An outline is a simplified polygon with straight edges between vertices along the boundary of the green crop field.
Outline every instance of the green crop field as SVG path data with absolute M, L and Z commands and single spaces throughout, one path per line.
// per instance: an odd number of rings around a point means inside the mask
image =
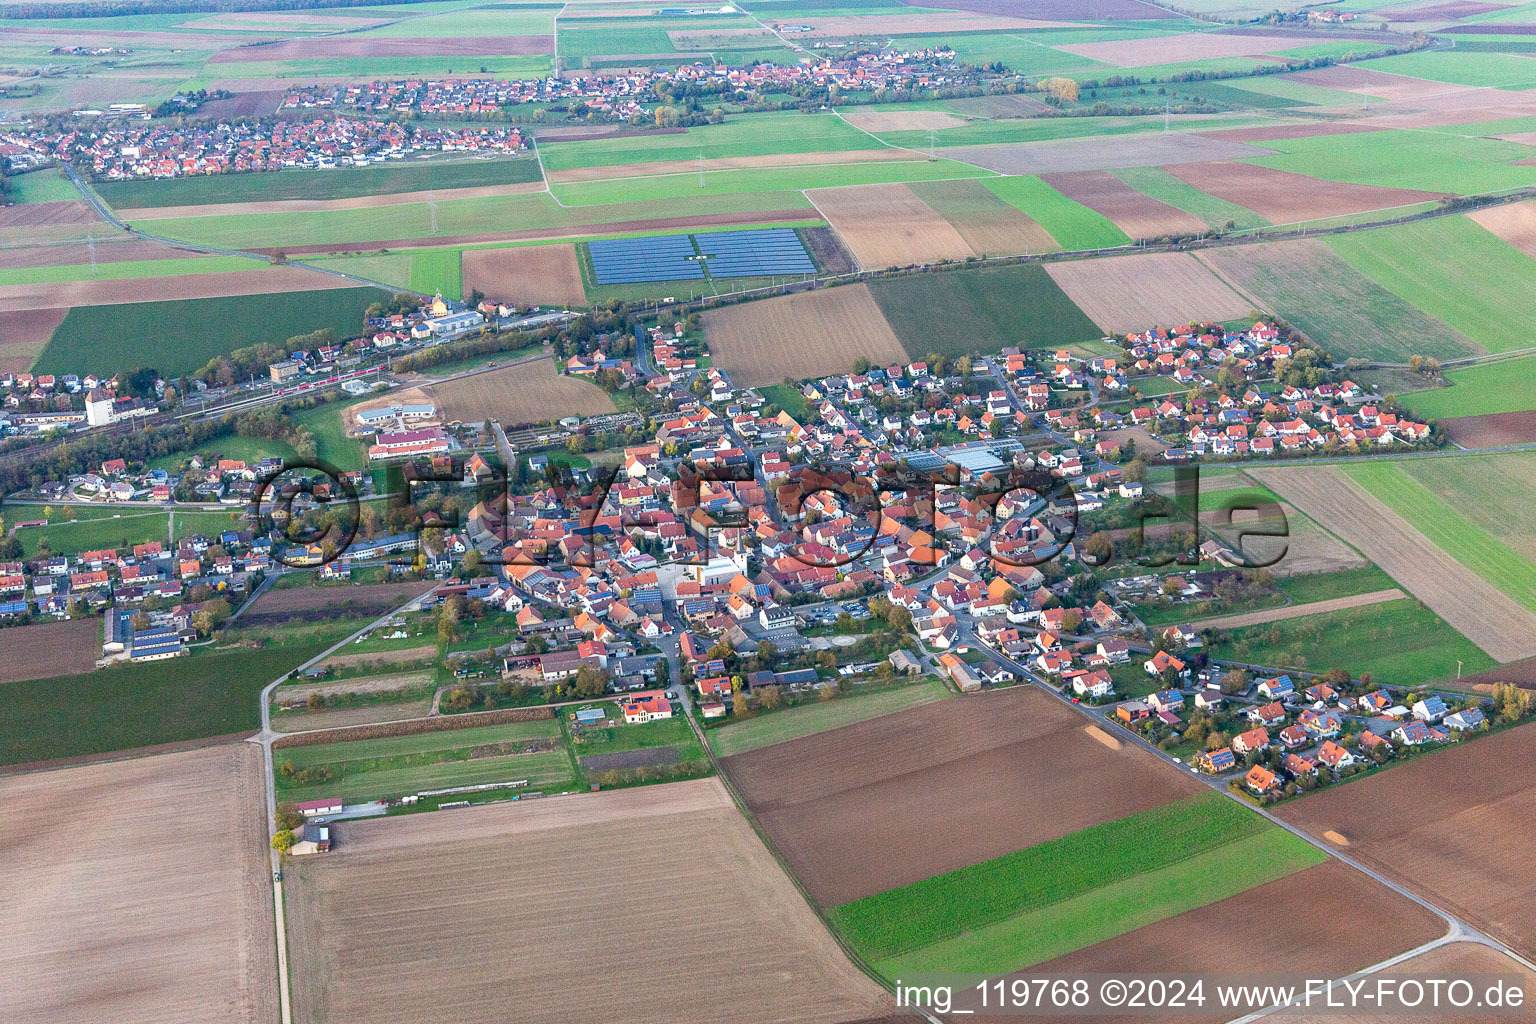
M 559 791 L 574 788 L 576 782 L 570 758 L 561 741 L 558 720 L 518 722 L 376 739 L 274 750 L 275 784 L 279 800 L 299 801 L 337 795 L 349 803 L 400 797 L 425 790 L 527 779 L 529 791 Z M 506 753 L 502 744 L 523 744 L 539 741 L 547 749 L 524 753 Z M 305 785 L 299 773 L 305 769 L 322 778 Z
M 1025 213 L 1046 229 L 1063 249 L 1073 250 L 1109 247 L 1130 244 L 1130 238 L 1105 216 L 1068 198 L 1035 176 L 1009 176 L 986 179 L 983 183 L 1006 202 Z
M 8 178 L 8 198 L 12 201 L 21 204 L 77 200 L 82 198 L 79 192 L 69 180 L 59 170 L 47 168 Z
M 1404 363 L 1415 354 L 1447 359 L 1479 354 L 1478 346 L 1467 336 L 1359 272 L 1320 240 L 1301 240 L 1225 247 L 1202 253 L 1199 258 L 1308 335 L 1315 342 L 1341 359 L 1351 356 Z
M 1269 222 L 1246 208 L 1203 192 L 1190 185 L 1161 168 L 1153 167 L 1116 169 L 1113 174 L 1130 187 L 1154 199 L 1181 209 L 1201 219 L 1212 229 L 1221 230 L 1229 223 L 1240 229 L 1267 226 Z
M 1536 184 L 1536 166 L 1518 166 L 1516 162 L 1530 157 L 1530 147 L 1499 140 L 1414 130 L 1384 131 L 1266 141 L 1264 147 L 1279 151 L 1280 155 L 1247 159 L 1242 161 L 1331 181 L 1462 194 L 1470 194 Z M 1379 159 L 1383 151 L 1395 154 L 1390 162 Z M 1514 58 L 1526 64 L 1534 63 L 1527 58 Z
M 1494 660 L 1415 599 L 1408 598 L 1363 607 L 1306 616 L 1277 623 L 1235 629 L 1211 651 L 1213 657 L 1272 668 L 1323 672 L 1338 667 L 1357 675 L 1368 671 L 1378 682 L 1407 687 L 1455 677 L 1459 660 L 1468 674 L 1493 667 Z
M 1329 237 L 1327 244 L 1350 265 L 1427 313 L 1443 321 L 1492 353 L 1528 348 L 1531 339 L 1525 322 L 1526 311 L 1536 307 L 1536 261 L 1465 217 L 1451 216 L 1387 228 Z
M 295 426 L 303 426 L 310 430 L 316 440 L 318 458 L 344 471 L 356 471 L 366 468 L 367 462 L 363 441 L 346 436 L 343 420 L 343 411 L 348 403 L 328 403 L 288 414 L 289 421 Z
M 1007 345 L 1049 349 L 1100 337 L 1103 333 L 1064 293 L 1038 263 L 996 268 L 955 270 L 872 281 L 868 286 L 890 325 L 912 358 L 919 359 L 932 352 L 949 355 L 995 352 Z
M 687 171 L 689 162 L 701 156 L 706 159 L 799 153 L 884 149 L 878 141 L 833 114 L 775 113 L 739 116 L 718 125 L 707 125 L 688 129 L 685 134 L 657 134 L 572 142 L 551 141 L 540 146 L 545 168 L 550 171 L 668 160 L 679 160 L 679 171 Z
M 1379 567 L 1371 566 L 1276 578 L 1275 586 L 1290 598 L 1292 604 L 1298 605 L 1375 592 L 1396 587 L 1396 582 Z
M 263 458 L 272 457 L 289 459 L 296 457 L 296 453 L 288 444 L 278 441 L 231 435 L 214 439 L 194 449 L 175 452 L 149 461 L 146 465 L 150 469 L 163 469 L 169 472 L 179 470 L 192 455 L 199 455 L 205 464 L 214 459 L 236 459 L 251 464 L 259 463 Z
M 1430 541 L 1528 609 L 1536 610 L 1536 564 L 1458 509 L 1482 503 L 1475 517 L 1496 527 L 1503 536 L 1530 541 L 1528 502 L 1536 493 L 1528 459 L 1502 462 L 1459 458 L 1430 468 L 1383 461 L 1347 465 L 1344 472 L 1421 532 Z M 1509 469 L 1511 479 L 1491 473 L 1497 466 Z M 1496 510 L 1516 512 L 1514 520 L 1503 520 Z
M 1536 410 L 1536 356 L 1525 356 L 1520 358 L 1479 364 L 1446 372 L 1445 376 L 1453 386 L 1404 395 L 1400 400 L 1417 415 L 1427 418 L 1448 418 Z
M 369 304 L 387 296 L 375 289 L 357 288 L 82 307 L 72 307 L 32 367 L 37 373 L 116 373 L 138 367 L 153 367 L 166 377 L 195 372 L 216 356 L 262 342 L 276 342 L 324 328 L 335 330 L 338 341 L 358 335 L 363 327 L 363 313 Z M 102 338 L 113 338 L 111 347 L 101 345 Z
M 1086 829 L 1046 843 L 834 908 L 830 916 L 841 933 L 888 978 L 919 971 L 970 971 L 1015 970 L 1211 902 L 1321 861 L 1320 853 L 1223 796 L 1211 792 Z M 1235 874 L 1211 869 L 1215 864 L 1239 866 Z M 1201 886 L 1219 877 L 1223 880 L 1212 889 Z
M 240 530 L 248 527 L 243 510 L 232 510 L 228 512 L 190 512 L 178 510 L 174 522 L 174 540 L 179 541 L 184 538 L 200 534 L 214 540 L 226 530 Z
M 266 684 L 322 651 L 327 643 L 314 642 L 274 646 L 261 650 L 235 650 L 196 654 L 166 661 L 118 667 L 72 676 L 5 684 L 6 714 L 0 720 L 0 763 L 9 764 L 83 755 L 259 729 L 259 693 Z
M 449 299 L 458 300 L 462 298 L 461 251 L 457 249 L 434 249 L 410 252 L 409 288 L 424 294 L 440 294 Z
M 335 244 L 338 248 L 361 249 L 363 243 L 406 239 L 430 244 L 432 238 L 515 230 L 584 228 L 612 223 L 742 212 L 797 210 L 813 213 L 810 202 L 797 191 L 702 194 L 691 198 L 646 202 L 625 202 L 599 209 L 570 209 L 559 207 L 547 193 L 441 201 L 435 204 L 437 231 L 432 231 L 433 211 L 427 202 L 376 208 L 326 211 L 322 213 L 244 214 L 155 221 L 156 232 L 174 238 L 242 248 L 279 248 L 303 244 Z
M 786 411 L 799 422 L 805 422 L 809 401 L 793 386 L 781 385 L 766 385 L 757 388 L 767 403 L 773 404 Z
M 905 36 L 898 37 L 900 46 L 919 48 L 944 44 L 954 47 L 959 61 L 984 65 L 999 62 L 1016 73 L 1033 77 L 1082 72 L 1101 72 L 1114 73 L 1114 65 L 1053 48 L 1044 34 L 1030 34 L 991 33 Z M 1086 39 L 1061 38 L 1059 44 L 1090 41 Z
M 702 188 L 699 174 L 687 172 L 641 177 L 563 183 L 552 186 L 561 202 L 574 206 L 585 206 L 728 195 L 738 193 L 791 193 L 802 190 L 853 185 L 991 176 L 991 172 L 952 160 L 881 161 L 871 162 L 704 171 Z
M 1395 55 L 1362 63 L 1363 68 L 1436 81 L 1472 86 L 1517 89 L 1536 86 L 1536 68 L 1529 59 L 1514 55 L 1438 51 Z
M 557 6 L 527 9 L 513 7 L 467 8 L 421 18 L 408 18 L 361 32 L 356 35 L 372 38 L 453 38 L 457 37 L 547 35 L 553 34 Z
M 707 734 L 712 748 L 718 756 L 725 757 L 840 727 L 883 715 L 924 705 L 953 696 L 954 692 L 941 682 L 931 679 L 911 685 L 873 689 L 869 693 L 843 697 L 829 701 L 808 703 L 714 729 Z
M 90 264 L 11 268 L 6 269 L 4 279 L 6 284 L 30 284 L 93 280 L 132 279 L 246 271 L 261 268 L 262 264 L 245 257 L 231 256 L 208 256 L 147 260 L 131 260 Z
M 126 182 L 108 182 L 93 186 L 100 196 L 116 208 L 164 207 L 297 199 L 320 200 L 540 181 L 539 163 L 530 156 L 516 159 L 440 160 L 362 168 L 326 170 L 291 170 Z
M 1163 115 L 1126 115 L 1099 117 L 1067 117 L 979 120 L 935 131 L 931 139 L 937 147 L 980 145 L 1071 139 L 1075 138 L 1159 133 L 1163 132 L 1164 120 Z M 1272 119 L 1246 114 L 1232 114 L 1225 116 L 1199 115 L 1172 115 L 1170 123 L 1174 130 L 1198 127 L 1198 131 L 1273 123 Z M 892 144 L 926 153 L 931 135 L 926 129 L 877 132 L 879 138 Z
M 44 527 L 28 527 L 15 535 L 21 541 L 24 559 L 39 556 L 46 540 L 48 553 L 54 555 L 70 555 L 84 551 L 111 548 L 129 548 L 134 544 L 157 540 L 168 541 L 168 524 L 166 512 L 148 512 L 126 509 L 121 512 L 122 518 L 81 519 L 73 522 L 63 521 Z

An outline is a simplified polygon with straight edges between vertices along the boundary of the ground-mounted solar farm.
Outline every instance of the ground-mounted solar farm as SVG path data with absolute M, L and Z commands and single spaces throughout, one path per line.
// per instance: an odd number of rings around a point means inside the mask
M 592 241 L 583 246 L 590 260 L 593 280 L 600 285 L 615 285 L 631 283 L 753 277 L 814 275 L 817 269 L 799 236 L 791 229 L 764 229 L 738 232 L 719 232 L 695 235 L 673 235 Z

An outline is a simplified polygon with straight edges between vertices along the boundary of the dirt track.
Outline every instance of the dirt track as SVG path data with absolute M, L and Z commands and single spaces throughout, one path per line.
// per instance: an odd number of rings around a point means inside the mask
M 296 1022 L 345 1019 L 350 1024 L 413 1024 L 428 1020 L 654 1024 L 845 1021 L 890 1011 L 891 998 L 851 966 L 738 812 L 716 778 L 690 782 L 477 807 L 344 826 L 336 852 L 294 866 L 289 921 Z
M 1529 823 L 1536 812 L 1536 726 L 1528 725 L 1420 757 L 1372 777 L 1311 794 L 1276 810 L 1279 817 L 1316 835 L 1333 828 L 1350 839 L 1350 854 L 1413 889 L 1528 956 L 1536 954 L 1536 878 L 1530 871 L 1536 845 Z
M 857 284 L 727 306 L 703 313 L 703 323 L 713 357 L 738 386 L 754 386 L 845 371 L 861 356 L 880 366 L 906 362 L 908 357 L 865 284 Z
M 1191 321 L 1226 321 L 1244 317 L 1254 305 L 1215 276 L 1208 268 L 1186 253 L 1155 253 L 1045 264 L 1048 274 L 1105 333 L 1117 334 L 1185 324 Z
M 1391 588 L 1364 594 L 1273 609 L 1257 612 L 1215 617 L 1196 621 L 1190 624 L 1199 629 L 1232 629 L 1381 603 L 1406 597 L 1405 593 L 1395 588 Z
M 1152 808 L 1201 790 L 1201 785 L 1135 747 L 1112 750 L 1086 733 L 1080 715 L 1030 687 L 1018 687 L 925 706 L 726 758 L 722 763 L 778 850 L 814 897 L 830 907 L 1043 842 L 1098 823 Z
M 6 1024 L 54 1024 L 61 1021 L 95 1021 L 125 1024 L 265 1024 L 278 1018 L 272 896 L 267 871 L 265 808 L 259 747 L 235 742 L 199 750 L 34 773 L 0 780 L 0 804 L 6 808 L 7 829 L 0 845 L 7 866 L 3 894 L 8 924 L 0 938 L 0 991 L 5 991 Z
M 1338 470 L 1319 468 L 1252 468 L 1248 473 L 1363 553 L 1453 627 L 1501 663 L 1536 655 L 1536 616 L 1422 536 L 1411 525 Z

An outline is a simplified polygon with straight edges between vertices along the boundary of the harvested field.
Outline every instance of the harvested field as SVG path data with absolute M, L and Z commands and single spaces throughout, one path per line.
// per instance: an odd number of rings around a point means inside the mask
M 1264 972 L 1311 972 L 1319 976 L 1340 977 L 1442 936 L 1446 929 L 1440 918 L 1334 859 L 1123 935 L 1032 967 L 1032 973 L 1047 975 L 1123 972 L 1128 964 L 1154 965 L 1159 972 L 1217 972 L 1237 969 L 1235 965 L 1262 963 Z M 1225 1021 L 1231 1015 L 1218 1011 L 1161 1018 L 1170 1021 Z M 1036 1018 L 1041 1021 L 1082 1021 L 1082 1017 Z M 1275 914 L 1274 907 L 1296 908 L 1296 913 Z
M 1120 749 L 1121 745 L 1120 741 L 1099 727 L 1091 725 L 1085 727 L 1084 732 L 1098 742 L 1114 750 Z
M 4 633 L 6 657 L 0 660 L 0 684 L 32 679 L 53 677 L 88 672 L 93 668 L 101 649 L 102 623 L 91 617 L 74 620 L 41 623 L 8 628 Z
M 493 242 L 559 240 L 628 233 L 660 233 L 686 231 L 696 228 L 764 224 L 788 221 L 803 221 L 815 219 L 814 210 L 808 207 L 783 210 L 730 213 L 631 221 L 607 222 L 558 228 L 541 228 L 434 237 L 431 244 L 440 246 L 469 245 Z M 394 240 L 326 243 L 283 247 L 282 251 L 291 256 L 307 254 L 410 248 L 421 244 L 419 237 Z M 257 248 L 248 251 L 268 254 L 271 250 Z
M 1453 627 L 1499 662 L 1508 662 L 1536 655 L 1536 615 L 1429 541 L 1402 518 L 1338 470 L 1329 468 L 1267 469 L 1250 469 L 1250 474 L 1365 555 Z
M 313 693 L 326 697 L 351 693 L 379 693 L 426 686 L 433 682 L 433 674 L 431 670 L 415 672 L 404 672 L 391 675 L 369 676 L 336 680 L 311 684 L 285 684 L 274 691 L 272 698 L 275 703 L 282 704 L 304 700 Z
M 417 582 L 337 587 L 307 587 L 270 590 L 258 598 L 241 618 L 241 624 L 247 626 L 281 621 L 289 617 L 311 618 L 376 616 L 402 605 L 434 587 L 434 582 Z
M 0 269 L 52 266 L 78 266 L 90 264 L 93 254 L 97 263 L 108 263 L 176 258 L 185 258 L 194 254 L 167 244 L 138 239 L 99 241 L 93 247 L 82 241 L 60 244 L 24 246 L 0 248 Z
M 940 130 L 965 124 L 968 119 L 948 112 L 935 110 L 887 111 L 856 109 L 842 114 L 843 119 L 856 127 L 872 133 L 914 130 Z
M 717 779 L 492 805 L 402 819 L 347 823 L 332 854 L 293 863 L 289 919 L 296 1022 L 334 1020 L 341 1007 L 349 1024 L 388 1024 L 444 1019 L 607 1024 L 621 1005 L 623 1019 L 640 1024 L 681 1022 L 842 1021 L 875 1016 L 892 1008 L 890 997 L 851 966 L 733 805 Z M 647 871 L 645 885 L 615 885 L 614 864 L 677 865 L 695 857 L 708 849 L 715 867 L 709 872 Z M 634 950 L 667 949 L 667 957 L 645 968 L 652 985 L 634 986 Z M 723 948 L 732 950 L 733 970 L 700 972 L 697 964 L 717 958 Z M 448 949 L 475 949 L 476 956 L 442 956 Z M 561 955 L 527 955 L 558 949 Z
M 1205 222 L 1182 210 L 1154 199 L 1130 187 L 1107 171 L 1085 171 L 1076 173 L 1046 175 L 1041 179 L 1068 197 L 1106 216 L 1133 239 L 1149 239 L 1171 235 L 1202 234 L 1208 230 Z
M 1416 204 L 1441 198 L 1441 193 L 1332 182 L 1252 164 L 1217 161 L 1171 165 L 1164 168 L 1187 183 L 1214 196 L 1244 206 L 1277 225 Z
M 384 207 L 420 202 L 472 199 L 541 192 L 546 188 L 542 182 L 517 182 L 503 184 L 359 196 L 334 199 L 296 199 L 175 206 L 131 208 L 117 211 L 121 218 L 130 223 L 147 220 L 301 212 L 313 212 Z
M 640 767 L 662 766 L 676 763 L 678 759 L 678 751 L 673 746 L 644 748 L 607 754 L 587 755 L 578 758 L 582 770 L 589 773 Z
M 791 153 L 706 158 L 702 162 L 702 170 L 709 171 L 792 166 L 805 166 L 892 161 L 912 161 L 913 155 L 910 151 L 893 148 L 873 148 L 869 149 L 827 152 Z M 685 168 L 690 171 L 698 169 L 701 161 L 684 162 L 676 159 L 626 164 L 609 164 L 548 171 L 549 180 L 556 183 L 602 180 L 678 173 Z
M 1415 21 L 1439 19 L 1460 19 L 1509 8 L 1513 4 L 1498 4 L 1482 2 L 1478 0 L 1451 0 L 1447 2 L 1399 10 L 1392 10 L 1383 16 L 1389 21 Z M 1477 31 L 1484 31 L 1480 26 Z
M 1086 734 L 1080 715 L 1032 688 L 1015 688 L 920 707 L 724 759 L 721 763 L 792 870 L 821 904 L 837 905 L 1018 850 L 1102 822 L 1152 808 L 1201 790 L 1202 786 L 1132 747 L 1112 751 Z
M 822 16 L 794 17 L 794 24 L 810 25 L 813 30 L 795 35 L 806 38 L 836 37 L 840 39 L 876 37 L 883 39 L 889 35 L 954 32 L 1020 31 L 1049 28 L 1073 27 L 1070 22 L 1034 20 L 1024 18 L 974 13 L 958 14 L 948 11 L 930 13 L 853 16 Z
M 597 386 L 585 380 L 556 373 L 552 359 L 540 359 L 532 362 L 506 367 L 460 379 L 432 388 L 443 416 L 451 422 L 479 423 L 487 418 L 497 419 L 507 426 L 521 425 L 568 416 L 591 416 L 615 411 L 611 398 Z
M 714 361 L 729 373 L 734 383 L 746 387 L 782 382 L 785 377 L 800 379 L 844 371 L 861 355 L 877 366 L 905 362 L 908 357 L 865 284 L 799 293 L 704 312 L 703 323 Z
M 421 660 L 434 658 L 438 652 L 435 644 L 389 651 L 367 652 L 333 655 L 323 663 L 325 667 L 344 668 L 364 664 L 388 665 L 403 664 Z
M 955 179 L 951 180 L 916 183 L 909 186 L 916 195 L 952 224 L 967 244 L 979 255 L 1028 253 L 1052 251 L 1060 248 L 1055 239 L 1039 224 L 1021 210 L 1006 203 L 977 179 Z
M 115 1024 L 263 1024 L 278 1017 L 272 894 L 267 872 L 265 808 L 260 747 L 236 742 L 198 750 L 13 776 L 0 781 L 0 802 L 7 808 L 7 901 L 9 926 L 0 942 L 0 988 L 7 992 L 7 1022 L 23 1024 L 76 1020 L 111 1021 Z
M 1419 979 L 1467 977 L 1473 975 L 1498 975 L 1519 977 L 1524 992 L 1536 991 L 1536 975 L 1505 954 L 1479 942 L 1461 941 L 1440 946 L 1384 970 L 1381 974 L 1393 976 L 1411 976 Z M 1310 1015 L 1293 1012 L 1275 1018 L 1291 1024 L 1381 1024 L 1381 1015 L 1331 1013 Z M 1505 1010 L 1501 1012 L 1434 1014 L 1433 1020 L 1442 1024 L 1505 1024 L 1513 1018 L 1528 1014 L 1529 1010 Z
M 1536 728 L 1529 725 L 1457 744 L 1344 786 L 1330 788 L 1277 808 L 1277 816 L 1317 835 L 1326 830 L 1341 830 L 1350 838 L 1350 854 L 1530 957 L 1536 950 L 1536 879 L 1529 870 L 1536 844 L 1528 825 L 1536 805 Z
M 1458 687 L 1481 693 L 1491 693 L 1494 684 L 1500 682 L 1510 682 L 1526 689 L 1536 689 L 1536 657 L 1506 664 L 1474 675 L 1464 675 L 1457 683 Z
M 838 233 L 865 270 L 966 258 L 976 255 L 956 229 L 902 183 L 810 190 L 806 194 Z
M 1023 94 L 1002 94 L 946 100 L 946 105 L 963 114 L 971 114 L 994 118 L 1020 118 L 1029 117 L 1050 109 L 1049 105 Z
M 1046 270 L 1061 288 L 1105 333 L 1118 334 L 1197 321 L 1226 321 L 1244 317 L 1254 305 L 1225 284 L 1194 258 L 1184 253 L 1159 253 L 1047 264 Z
M 1152 41 L 1140 38 L 1060 45 L 1056 49 L 1123 67 L 1140 67 L 1191 61 L 1259 55 L 1314 45 L 1320 40 L 1314 36 L 1200 32 L 1182 35 L 1159 37 Z
M 9 313 L 3 319 L 3 325 L 0 329 L 0 372 L 21 373 L 30 368 L 68 312 L 64 306 L 23 310 Z
M 1526 202 L 1496 206 L 1468 213 L 1468 218 L 1526 254 L 1536 258 L 1536 202 Z
M 94 209 L 83 200 L 73 200 L 38 203 L 32 203 L 0 208 L 0 229 L 98 223 L 99 219 Z
M 852 273 L 857 269 L 852 256 L 843 245 L 836 233 L 828 226 L 815 226 L 799 229 L 799 234 L 820 273 L 824 275 L 839 275 Z
M 488 295 L 506 297 L 529 303 L 571 306 L 585 306 L 586 299 L 574 243 L 468 250 L 464 251 L 461 259 L 464 294 L 477 289 Z
M 1215 617 L 1196 621 L 1193 625 L 1200 629 L 1231 629 L 1386 602 L 1407 597 L 1405 593 L 1395 588 L 1390 588 L 1369 593 L 1272 609 L 1256 612 Z
M 950 158 L 975 164 L 1005 174 L 1044 174 L 1172 164 L 1201 161 L 1231 161 L 1274 154 L 1271 150 L 1192 133 L 1164 133 L 1144 136 L 1110 136 L 1038 143 L 1010 143 L 948 148 L 945 152 Z
M 1418 103 L 1439 100 L 1452 95 L 1468 93 L 1468 86 L 1383 72 L 1347 64 L 1337 64 L 1329 67 L 1292 73 L 1285 76 L 1287 80 L 1334 89 L 1362 93 L 1394 103 Z
M 1340 121 L 1312 121 L 1298 124 L 1250 127 L 1205 132 L 1199 133 L 1205 136 L 1231 142 L 1251 142 L 1345 134 L 1354 134 L 1380 130 L 1377 126 L 1367 123 Z
M 554 39 L 548 35 L 442 37 L 415 38 L 371 35 L 355 37 L 330 36 L 306 39 L 294 39 L 259 45 L 222 49 L 210 58 L 210 63 L 257 62 L 346 58 L 367 58 L 378 59 L 438 56 L 491 56 L 548 54 L 554 52 Z
M 311 711 L 276 712 L 271 715 L 272 729 L 284 733 L 345 728 L 424 718 L 429 715 L 433 702 L 430 697 L 411 701 Z
M 1466 447 L 1475 449 L 1517 444 L 1536 443 L 1536 411 L 1524 411 L 1440 419 L 1439 426 L 1453 441 Z
M 355 282 L 295 267 L 265 267 L 253 270 L 163 277 L 85 280 L 21 285 L 0 285 L 0 311 L 53 309 L 59 307 L 104 305 L 316 290 L 356 288 Z

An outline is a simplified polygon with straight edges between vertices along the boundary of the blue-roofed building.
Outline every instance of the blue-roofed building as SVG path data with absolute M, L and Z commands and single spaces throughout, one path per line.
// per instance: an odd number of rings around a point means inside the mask
M 1411 709 L 1414 717 L 1422 721 L 1432 723 L 1441 721 L 1448 714 L 1449 710 L 1440 696 L 1431 696 L 1415 703 Z

